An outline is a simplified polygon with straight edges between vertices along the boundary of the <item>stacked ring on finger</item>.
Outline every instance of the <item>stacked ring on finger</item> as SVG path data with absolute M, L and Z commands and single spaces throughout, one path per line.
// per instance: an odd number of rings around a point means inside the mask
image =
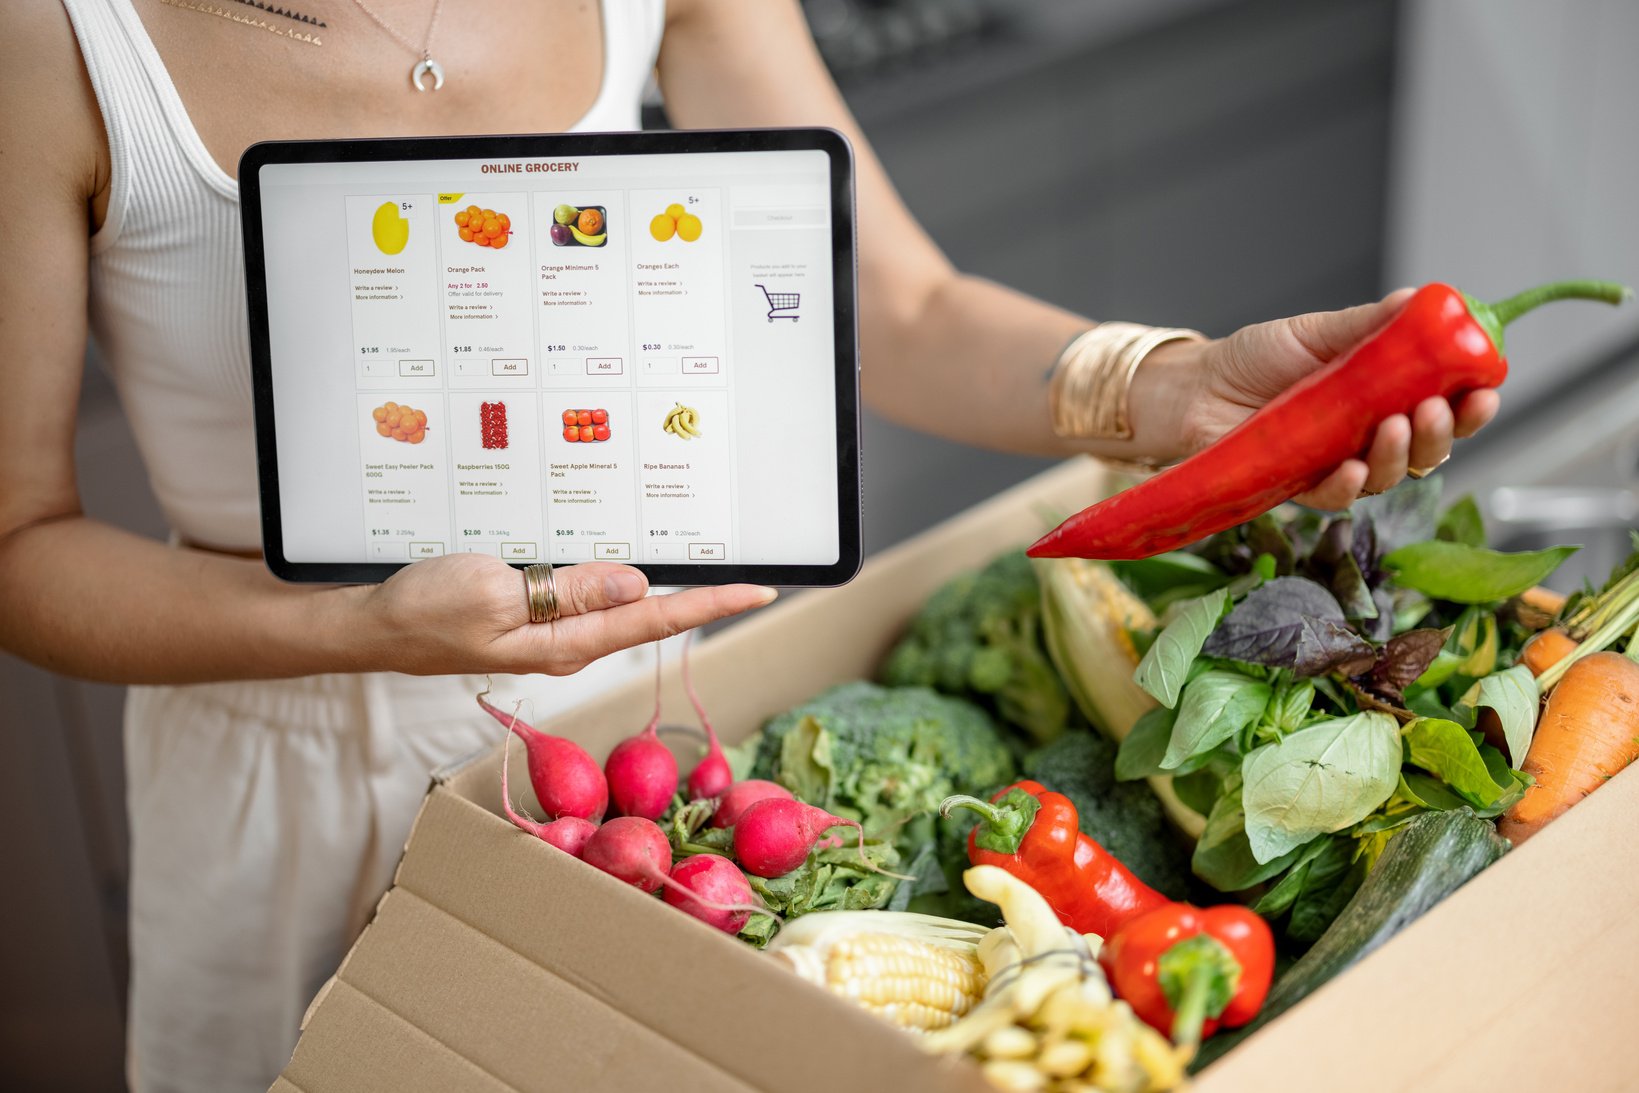
M 1424 468 L 1409 467 L 1406 474 L 1413 479 L 1421 479 L 1432 473 L 1445 463 L 1450 460 L 1450 454 L 1448 451 L 1447 455 L 1431 466 Z
M 560 606 L 555 586 L 553 567 L 550 563 L 538 563 L 527 566 L 524 571 L 530 623 L 555 622 L 561 617 Z

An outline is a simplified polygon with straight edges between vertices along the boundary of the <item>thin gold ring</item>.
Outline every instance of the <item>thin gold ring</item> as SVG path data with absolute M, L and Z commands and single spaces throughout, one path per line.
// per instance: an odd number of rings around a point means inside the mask
M 1449 460 L 1452 457 L 1448 451 L 1447 455 L 1440 460 L 1435 464 L 1425 468 L 1416 468 L 1408 467 L 1407 475 L 1414 479 L 1421 479 L 1432 473 Z
M 530 623 L 556 622 L 561 616 L 559 599 L 556 592 L 553 566 L 549 563 L 537 563 L 526 567 L 523 571 L 526 585 L 526 593 Z

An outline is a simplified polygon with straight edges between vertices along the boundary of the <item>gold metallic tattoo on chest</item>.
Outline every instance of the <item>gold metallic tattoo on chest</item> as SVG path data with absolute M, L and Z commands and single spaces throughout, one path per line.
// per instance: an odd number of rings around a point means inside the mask
M 256 15 L 226 8 L 210 0 L 158 0 L 163 4 L 176 8 L 219 17 L 239 24 L 264 30 L 275 35 L 314 46 L 322 46 L 323 42 L 317 35 L 297 28 L 278 25 Z M 294 19 L 281 9 L 275 13 Z M 313 22 L 309 25 L 324 26 L 323 22 Z M 258 4 L 248 6 L 269 10 Z

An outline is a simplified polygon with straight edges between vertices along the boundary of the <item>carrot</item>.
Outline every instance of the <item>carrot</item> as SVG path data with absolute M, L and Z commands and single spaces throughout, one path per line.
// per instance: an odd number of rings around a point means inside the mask
M 1639 757 L 1639 662 L 1614 651 L 1589 654 L 1570 665 L 1550 697 L 1522 768 L 1537 780 L 1499 822 L 1499 832 L 1518 846 Z
M 1556 626 L 1540 631 L 1525 642 L 1518 662 L 1527 665 L 1534 677 L 1540 677 L 1547 670 L 1577 648 L 1580 643 L 1562 628 Z
M 1551 626 L 1564 610 L 1568 599 L 1565 595 L 1541 586 L 1535 586 L 1519 594 L 1515 603 L 1515 615 L 1521 624 L 1532 630 L 1541 630 Z

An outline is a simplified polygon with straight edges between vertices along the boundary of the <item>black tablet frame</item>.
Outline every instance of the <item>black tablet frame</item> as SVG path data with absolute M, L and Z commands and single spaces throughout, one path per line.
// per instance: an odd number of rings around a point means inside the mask
M 706 563 L 635 564 L 655 585 L 717 585 L 746 582 L 785 586 L 833 586 L 848 582 L 858 571 L 862 560 L 856 234 L 852 150 L 842 133 L 822 128 L 664 131 L 262 142 L 249 147 L 239 161 L 239 173 L 264 558 L 270 570 L 283 580 L 299 582 L 362 583 L 382 581 L 411 562 L 295 563 L 284 556 L 259 170 L 269 164 L 388 162 L 436 160 L 504 160 L 691 153 L 820 150 L 829 155 L 834 313 L 838 559 L 832 564 L 799 565 Z

